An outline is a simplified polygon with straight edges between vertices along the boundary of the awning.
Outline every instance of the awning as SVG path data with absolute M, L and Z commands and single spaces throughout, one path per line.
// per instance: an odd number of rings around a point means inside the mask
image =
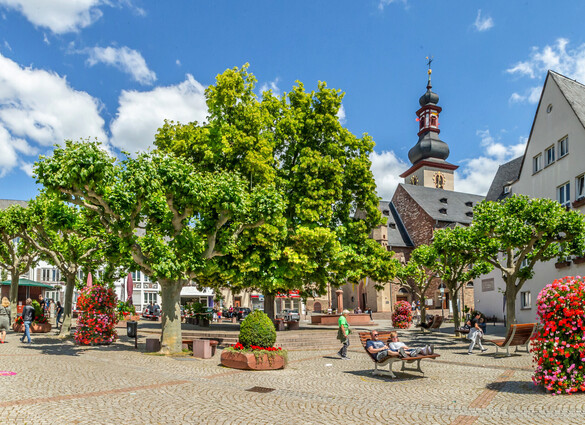
M 184 297 L 205 296 L 214 296 L 214 291 L 209 288 L 204 288 L 200 290 L 195 286 L 186 286 L 181 289 L 180 297 Z
M 39 282 L 23 278 L 22 278 L 20 279 L 19 280 L 19 286 L 39 287 L 44 288 L 50 289 L 54 289 L 53 285 L 46 284 Z M 11 285 L 11 280 L 6 280 L 8 281 L 4 281 L 0 282 L 1 285 Z

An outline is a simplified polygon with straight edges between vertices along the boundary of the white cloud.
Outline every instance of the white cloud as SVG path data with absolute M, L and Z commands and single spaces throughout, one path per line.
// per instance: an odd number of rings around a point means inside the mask
M 166 119 L 187 123 L 192 121 L 205 122 L 207 114 L 207 107 L 205 102 L 204 87 L 191 76 L 187 75 L 186 80 L 178 85 L 163 87 L 158 87 L 149 92 L 123 91 L 119 99 L 119 108 L 115 119 L 110 126 L 112 136 L 111 143 L 118 148 L 132 152 L 145 150 L 152 146 L 157 129 L 161 127 Z
M 407 3 L 407 0 L 380 0 L 378 5 L 378 9 L 382 11 L 385 7 L 390 5 L 390 4 L 399 2 L 405 5 L 406 7 Z
M 12 51 L 11 45 L 7 42 L 9 41 L 4 40 L 4 46 L 7 50 Z
M 156 74 L 148 68 L 145 60 L 139 52 L 124 46 L 119 48 L 113 47 L 96 47 L 82 50 L 89 55 L 87 63 L 91 66 L 101 63 L 113 66 L 126 73 L 132 76 L 133 79 L 143 85 L 149 85 L 156 81 Z
M 550 69 L 583 82 L 585 81 L 585 43 L 573 49 L 567 49 L 570 41 L 564 38 L 560 38 L 552 45 L 547 45 L 542 48 L 533 47 L 529 59 L 525 61 L 520 61 L 510 68 L 506 70 L 506 72 L 535 79 L 542 79 L 545 73 Z
M 19 168 L 26 173 L 29 177 L 33 177 L 33 169 L 34 163 L 28 162 L 21 162 L 20 166 Z
M 181 66 L 181 62 L 178 58 L 175 63 L 176 63 L 177 66 Z
M 535 104 L 539 101 L 542 90 L 542 86 L 536 86 L 530 88 L 526 90 L 524 94 L 514 93 L 510 96 L 509 103 L 524 103 L 526 102 L 531 104 Z
M 393 151 L 385 151 L 378 153 L 374 151 L 370 156 L 370 159 L 372 163 L 371 169 L 375 179 L 377 187 L 377 194 L 384 200 L 391 200 L 391 199 L 398 184 L 404 181 L 398 176 L 408 169 L 409 165 L 397 157 Z
M 524 153 L 527 139 L 522 137 L 517 144 L 507 146 L 498 141 L 491 134 L 489 130 L 478 130 L 476 134 L 481 138 L 480 144 L 483 148 L 483 154 L 478 157 L 462 161 L 463 165 L 455 174 L 456 190 L 461 192 L 485 195 L 500 165 L 520 156 Z
M 481 13 L 481 9 L 479 9 L 477 15 L 476 19 L 473 25 L 474 25 L 475 29 L 480 32 L 486 31 L 492 28 L 494 25 L 492 18 L 490 16 L 486 16 L 482 18 Z
M 262 84 L 260 88 L 260 93 L 267 92 L 265 91 L 271 90 L 274 95 L 278 96 L 281 94 L 280 90 L 278 86 L 279 79 L 278 76 L 275 80 L 265 83 Z
M 346 123 L 346 113 L 343 104 L 341 104 L 337 114 L 339 121 L 342 125 Z
M 43 33 L 43 42 L 48 45 L 50 45 L 50 42 L 46 34 L 47 33 Z
M 22 67 L 11 60 L 0 55 L 0 125 L 15 139 L 25 139 L 34 146 L 25 148 L 21 141 L 19 150 L 26 154 L 34 154 L 36 145 L 47 146 L 63 142 L 64 139 L 74 139 L 96 137 L 103 142 L 108 141 L 104 129 L 104 121 L 99 114 L 100 103 L 85 92 L 77 91 L 70 87 L 65 77 L 43 70 Z
M 50 29 L 53 33 L 60 34 L 71 32 L 76 32 L 92 24 L 102 16 L 102 11 L 97 7 L 110 4 L 109 0 L 0 0 L 0 5 L 8 9 L 12 9 L 21 13 L 33 24 L 38 27 L 42 27 Z

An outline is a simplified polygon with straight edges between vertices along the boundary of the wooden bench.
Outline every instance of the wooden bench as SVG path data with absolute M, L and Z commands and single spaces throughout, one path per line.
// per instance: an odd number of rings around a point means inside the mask
M 187 346 L 187 350 L 193 351 L 193 339 L 197 339 L 198 338 L 193 338 L 191 339 L 184 339 L 182 340 L 182 344 Z M 212 357 L 215 355 L 216 349 L 219 343 L 219 341 L 215 340 L 210 340 L 211 352 Z
M 396 375 L 392 372 L 392 365 L 396 362 L 402 362 L 402 366 L 401 371 L 410 370 L 419 372 L 425 375 L 420 366 L 421 359 L 433 359 L 441 356 L 437 354 L 427 355 L 420 355 L 416 357 L 407 357 L 401 358 L 398 354 L 389 356 L 379 361 L 374 357 L 377 355 L 369 353 L 366 348 L 367 341 L 371 339 L 371 332 L 359 332 L 360 341 L 368 356 L 374 361 L 375 368 L 371 375 L 380 375 L 389 376 L 396 379 Z M 379 331 L 379 340 L 384 341 L 386 345 L 390 342 L 390 332 Z M 407 368 L 406 363 L 411 364 L 416 362 L 416 368 Z M 378 366 L 385 367 L 383 366 L 389 365 L 389 371 L 378 369 Z
M 428 328 L 425 327 L 421 324 L 417 325 L 422 328 L 421 329 L 424 334 L 425 332 L 426 331 L 431 332 L 434 330 L 439 329 L 443 322 L 443 317 L 441 316 L 435 315 L 431 324 Z
M 496 356 L 498 353 L 498 349 L 506 349 L 507 356 L 510 356 L 509 347 L 514 346 L 515 347 L 515 352 L 518 352 L 518 347 L 524 346 L 527 352 L 529 352 L 529 346 L 530 340 L 534 333 L 537 327 L 537 323 L 531 323 L 527 324 L 513 324 L 511 325 L 505 338 L 496 340 L 485 341 L 496 345 Z

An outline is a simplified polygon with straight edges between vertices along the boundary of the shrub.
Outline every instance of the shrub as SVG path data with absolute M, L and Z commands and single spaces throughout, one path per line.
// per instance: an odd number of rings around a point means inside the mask
M 548 390 L 558 394 L 575 392 L 579 390 L 585 391 L 585 384 L 583 362 L 585 362 L 585 344 L 583 336 L 585 329 L 585 280 L 581 277 L 565 277 L 545 286 L 538 296 L 537 301 L 537 312 L 541 326 L 532 338 L 532 344 L 533 361 L 536 365 L 533 381 L 538 385 L 542 385 Z
M 273 347 L 276 340 L 276 331 L 272 320 L 263 312 L 259 310 L 255 310 L 245 318 L 240 327 L 239 341 L 244 347 L 249 348 L 252 346 L 265 347 Z
M 395 304 L 394 309 L 392 316 L 393 327 L 395 328 L 406 329 L 411 325 L 412 319 L 411 305 L 405 301 L 400 301 Z

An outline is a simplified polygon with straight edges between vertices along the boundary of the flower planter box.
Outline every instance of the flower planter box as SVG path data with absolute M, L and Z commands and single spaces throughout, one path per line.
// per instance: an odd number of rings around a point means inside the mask
M 245 370 L 271 370 L 284 369 L 285 363 L 283 356 L 275 353 L 270 355 L 266 354 L 260 355 L 257 360 L 253 352 L 237 352 L 224 350 L 221 355 L 221 364 L 226 367 Z
M 580 264 L 585 263 L 585 257 L 576 257 L 573 259 L 573 263 L 576 264 Z
M 49 323 L 45 323 L 41 324 L 37 323 L 32 323 L 30 327 L 30 332 L 33 333 L 47 333 L 51 331 L 52 325 Z M 23 324 L 17 324 L 19 325 L 14 325 L 13 330 L 17 333 L 23 333 L 25 328 Z
M 562 262 L 559 262 L 555 263 L 555 267 L 558 269 L 559 269 L 571 266 L 570 265 L 571 261 L 566 261 Z

